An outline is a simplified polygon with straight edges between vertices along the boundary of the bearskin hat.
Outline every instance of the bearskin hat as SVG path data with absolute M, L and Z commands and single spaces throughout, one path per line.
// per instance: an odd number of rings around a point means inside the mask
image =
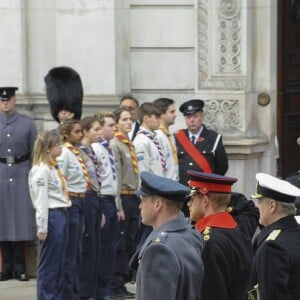
M 73 69 L 69 67 L 64 66 L 60 67 L 56 67 L 51 69 L 45 77 L 44 79 L 46 86 L 46 92 L 52 115 L 55 120 L 59 122 L 58 116 L 58 112 L 64 109 L 74 113 L 74 119 L 80 119 L 82 112 L 83 90 L 81 79 L 78 73 Z

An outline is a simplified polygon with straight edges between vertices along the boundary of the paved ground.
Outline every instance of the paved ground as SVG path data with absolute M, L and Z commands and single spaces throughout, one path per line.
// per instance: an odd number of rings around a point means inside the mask
M 15 280 L 9 280 L 4 282 L 0 282 L 0 300 L 35 300 L 36 298 L 36 280 L 34 279 L 29 280 L 31 281 L 26 282 L 22 282 Z M 129 291 L 134 292 L 135 292 L 135 286 L 130 284 L 127 287 Z

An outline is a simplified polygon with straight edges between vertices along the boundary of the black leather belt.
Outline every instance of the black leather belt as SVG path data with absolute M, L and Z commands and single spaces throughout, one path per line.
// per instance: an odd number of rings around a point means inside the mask
M 112 195 L 101 194 L 100 197 L 100 198 L 105 200 L 105 199 L 113 201 L 115 201 L 115 199 L 116 197 Z
M 93 190 L 87 190 L 86 193 L 86 195 L 98 196 L 96 197 L 100 196 L 100 192 L 97 192 Z
M 19 156 L 12 156 L 0 157 L 0 163 L 11 164 L 17 164 L 24 161 L 29 160 L 30 156 L 28 153 L 27 155 Z
M 61 211 L 65 212 L 68 211 L 68 207 L 58 207 L 56 208 L 49 208 L 49 211 Z

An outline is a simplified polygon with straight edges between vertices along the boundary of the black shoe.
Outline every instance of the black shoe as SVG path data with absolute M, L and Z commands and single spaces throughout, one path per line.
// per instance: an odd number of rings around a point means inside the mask
M 19 280 L 20 281 L 29 281 L 29 278 L 26 273 L 22 273 L 16 272 L 15 275 L 15 279 Z
M 115 299 L 135 299 L 136 297 L 136 295 L 134 293 L 130 292 L 125 288 L 123 288 L 121 289 L 113 290 L 112 294 L 112 298 Z
M 5 281 L 11 279 L 13 279 L 12 272 L 0 272 L 0 281 Z
M 135 299 L 136 298 L 136 294 L 131 292 L 126 289 L 123 293 L 123 298 L 128 299 Z

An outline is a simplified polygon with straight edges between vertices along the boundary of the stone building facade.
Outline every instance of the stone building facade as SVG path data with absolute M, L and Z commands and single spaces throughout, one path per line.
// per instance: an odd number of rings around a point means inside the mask
M 249 196 L 255 188 L 255 173 L 260 171 L 276 175 L 277 150 L 276 146 L 277 60 L 277 1 L 271 0 L 58 0 L 0 0 L 0 21 L 1 59 L 0 85 L 15 85 L 19 87 L 17 101 L 19 109 L 26 110 L 34 117 L 39 130 L 46 130 L 54 127 L 45 95 L 44 77 L 51 67 L 63 65 L 72 66 L 81 76 L 84 88 L 84 115 L 101 110 L 111 109 L 116 106 L 121 95 L 131 93 L 143 103 L 164 96 L 174 98 L 178 107 L 185 99 L 200 98 L 205 100 L 206 125 L 222 133 L 230 162 L 228 175 L 240 178 L 235 188 Z M 179 113 L 173 131 L 184 126 L 184 118 Z

